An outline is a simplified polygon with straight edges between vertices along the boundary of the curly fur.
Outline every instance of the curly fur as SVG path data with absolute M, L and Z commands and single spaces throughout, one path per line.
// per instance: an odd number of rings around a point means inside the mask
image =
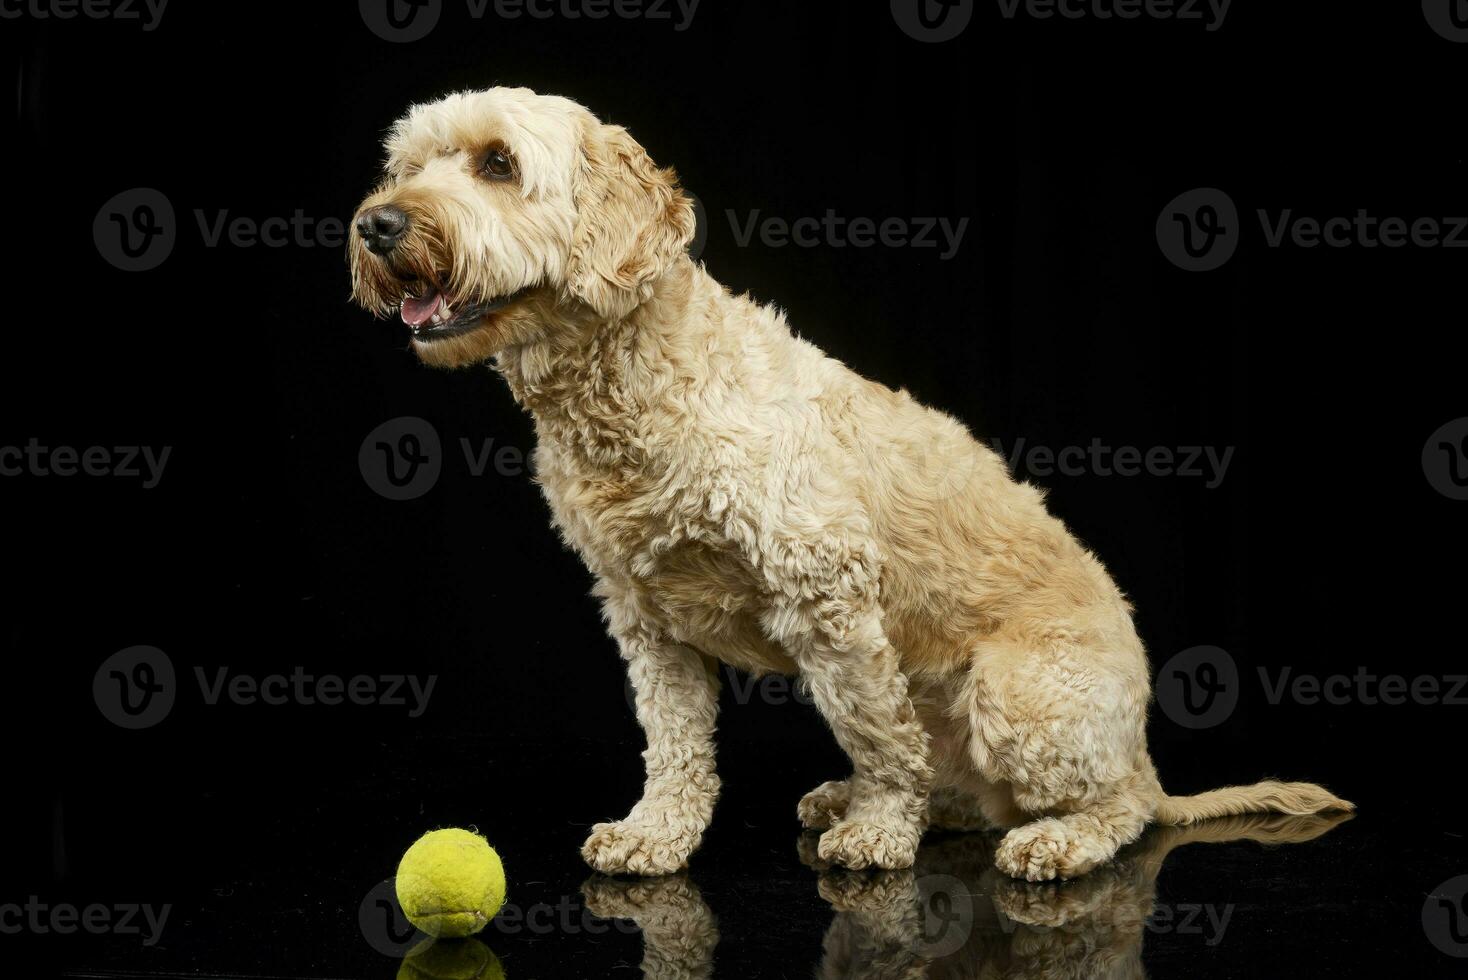
M 409 215 L 409 231 L 391 255 L 373 255 L 355 235 L 350 249 L 354 298 L 379 315 L 390 314 L 415 283 L 432 282 L 460 301 L 516 295 L 514 302 L 452 339 L 414 338 L 413 348 L 427 364 L 455 367 L 491 360 L 536 424 L 535 469 L 559 532 L 593 572 L 608 627 L 627 662 L 647 743 L 644 797 L 623 820 L 596 825 L 582 853 L 601 872 L 670 873 L 683 867 L 709 822 L 720 784 L 714 768 L 716 681 L 704 657 L 755 672 L 799 673 L 854 767 L 848 780 L 823 786 L 801 803 L 802 820 L 822 828 L 820 858 L 849 868 L 910 866 L 931 815 L 950 825 L 1011 827 L 995 858 L 1005 873 L 1035 880 L 1072 877 L 1105 862 L 1148 823 L 1273 809 L 1296 814 L 1350 805 L 1309 784 L 1264 784 L 1184 799 L 1163 794 L 1144 746 L 1150 671 L 1126 601 L 1099 562 L 1045 508 L 1040 490 L 1012 479 L 1002 460 L 951 417 L 860 376 L 793 334 L 779 310 L 729 293 L 683 251 L 694 233 L 691 200 L 621 127 L 602 124 L 576 103 L 519 89 L 489 89 L 415 107 L 390 131 L 385 181 L 362 205 L 396 204 Z M 490 145 L 513 155 L 514 180 L 484 180 L 478 160 Z

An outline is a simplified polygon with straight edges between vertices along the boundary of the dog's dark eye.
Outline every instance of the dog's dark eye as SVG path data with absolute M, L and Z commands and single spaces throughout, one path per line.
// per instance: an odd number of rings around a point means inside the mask
M 503 180 L 513 176 L 513 167 L 511 159 L 503 150 L 493 149 L 487 153 L 480 169 L 484 175 L 492 179 Z

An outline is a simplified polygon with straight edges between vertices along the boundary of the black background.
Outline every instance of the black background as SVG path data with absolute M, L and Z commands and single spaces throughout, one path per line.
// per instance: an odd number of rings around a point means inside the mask
M 0 21 L 16 84 L 5 200 L 10 342 L 0 367 L 0 445 L 171 446 L 163 481 L 26 475 L 2 478 L 9 563 L 10 758 L 20 821 L 1 902 L 36 893 L 70 901 L 154 901 L 200 910 L 159 949 L 92 937 L 43 937 L 32 945 L 63 966 L 315 976 L 392 974 L 355 933 L 355 902 L 429 826 L 475 824 L 550 894 L 575 894 L 586 827 L 625 812 L 640 786 L 639 736 L 581 564 L 558 544 L 530 475 L 471 475 L 458 440 L 531 449 L 531 426 L 492 371 L 433 372 L 407 353 L 403 329 L 351 308 L 343 247 L 207 247 L 194 214 L 346 220 L 378 174 L 381 132 L 412 102 L 501 83 L 566 95 L 629 129 L 660 163 L 673 164 L 709 214 L 705 264 L 717 280 L 786 309 L 794 329 L 858 371 L 956 414 L 984 441 L 1235 449 L 1222 485 L 1182 476 L 1021 475 L 1048 488 L 1052 508 L 1104 559 L 1132 600 L 1155 666 L 1199 643 L 1225 647 L 1243 671 L 1239 709 L 1222 725 L 1194 733 L 1155 713 L 1150 741 L 1166 786 L 1179 793 L 1271 775 L 1319 780 L 1363 807 L 1329 876 L 1301 860 L 1292 883 L 1331 908 L 1268 939 L 1280 969 L 1363 971 L 1377 954 L 1430 973 L 1447 965 L 1416 925 L 1423 895 L 1468 865 L 1448 804 L 1459 792 L 1465 706 L 1268 703 L 1254 671 L 1443 675 L 1461 671 L 1463 508 L 1428 485 L 1420 458 L 1429 433 L 1463 412 L 1462 250 L 1267 247 L 1254 211 L 1417 218 L 1466 214 L 1461 89 L 1468 49 L 1430 31 L 1417 5 L 1234 4 L 1220 31 L 1192 22 L 1005 19 L 983 2 L 959 39 L 923 45 L 899 31 L 885 5 L 701 2 L 688 30 L 652 20 L 473 19 L 454 1 L 426 40 L 394 45 L 372 35 L 353 4 L 237 5 L 173 1 L 155 31 L 110 20 Z M 728 975 L 809 975 L 820 931 L 763 944 L 784 894 L 757 890 L 793 860 L 798 794 L 846 768 L 814 709 L 798 703 L 739 703 L 726 689 L 719 755 L 727 790 L 693 878 L 727 895 L 757 897 L 724 926 Z M 437 676 L 425 714 L 384 706 L 203 704 L 193 671 Z M 729 224 L 761 215 L 969 218 L 961 249 L 739 246 Z M 138 643 L 165 650 L 183 680 L 178 705 L 157 727 L 132 733 L 109 724 L 92 700 L 91 678 L 106 656 Z M 1200 185 L 1225 189 L 1244 218 L 1238 254 L 1213 273 L 1182 272 L 1160 253 L 1153 226 L 1169 199 Z M 157 270 L 122 273 L 98 255 L 92 219 L 113 194 L 141 185 L 163 191 L 178 213 L 178 245 Z M 358 470 L 358 449 L 370 429 L 399 415 L 427 418 L 447 450 L 438 485 L 413 502 L 378 497 Z M 505 958 L 511 976 L 602 975 L 601 966 L 559 970 L 549 939 Z M 1211 950 L 1216 976 L 1257 969 L 1264 945 Z M 606 964 L 638 957 L 627 938 Z

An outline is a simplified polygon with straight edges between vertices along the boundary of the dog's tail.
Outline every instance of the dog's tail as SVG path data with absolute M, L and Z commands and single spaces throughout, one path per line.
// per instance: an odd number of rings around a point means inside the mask
M 1226 787 L 1189 796 L 1161 795 L 1154 817 L 1156 822 L 1165 825 L 1186 825 L 1213 818 L 1259 813 L 1272 813 L 1301 816 L 1333 811 L 1346 812 L 1355 810 L 1355 805 L 1332 794 L 1321 786 L 1312 783 L 1266 780 L 1252 785 Z

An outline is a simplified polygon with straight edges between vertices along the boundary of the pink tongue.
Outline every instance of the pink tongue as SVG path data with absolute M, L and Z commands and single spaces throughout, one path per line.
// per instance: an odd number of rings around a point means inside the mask
M 437 291 L 431 291 L 422 297 L 408 296 L 404 298 L 401 309 L 401 318 L 407 324 L 414 327 L 418 327 L 428 321 L 439 308 L 442 302 L 442 295 Z

